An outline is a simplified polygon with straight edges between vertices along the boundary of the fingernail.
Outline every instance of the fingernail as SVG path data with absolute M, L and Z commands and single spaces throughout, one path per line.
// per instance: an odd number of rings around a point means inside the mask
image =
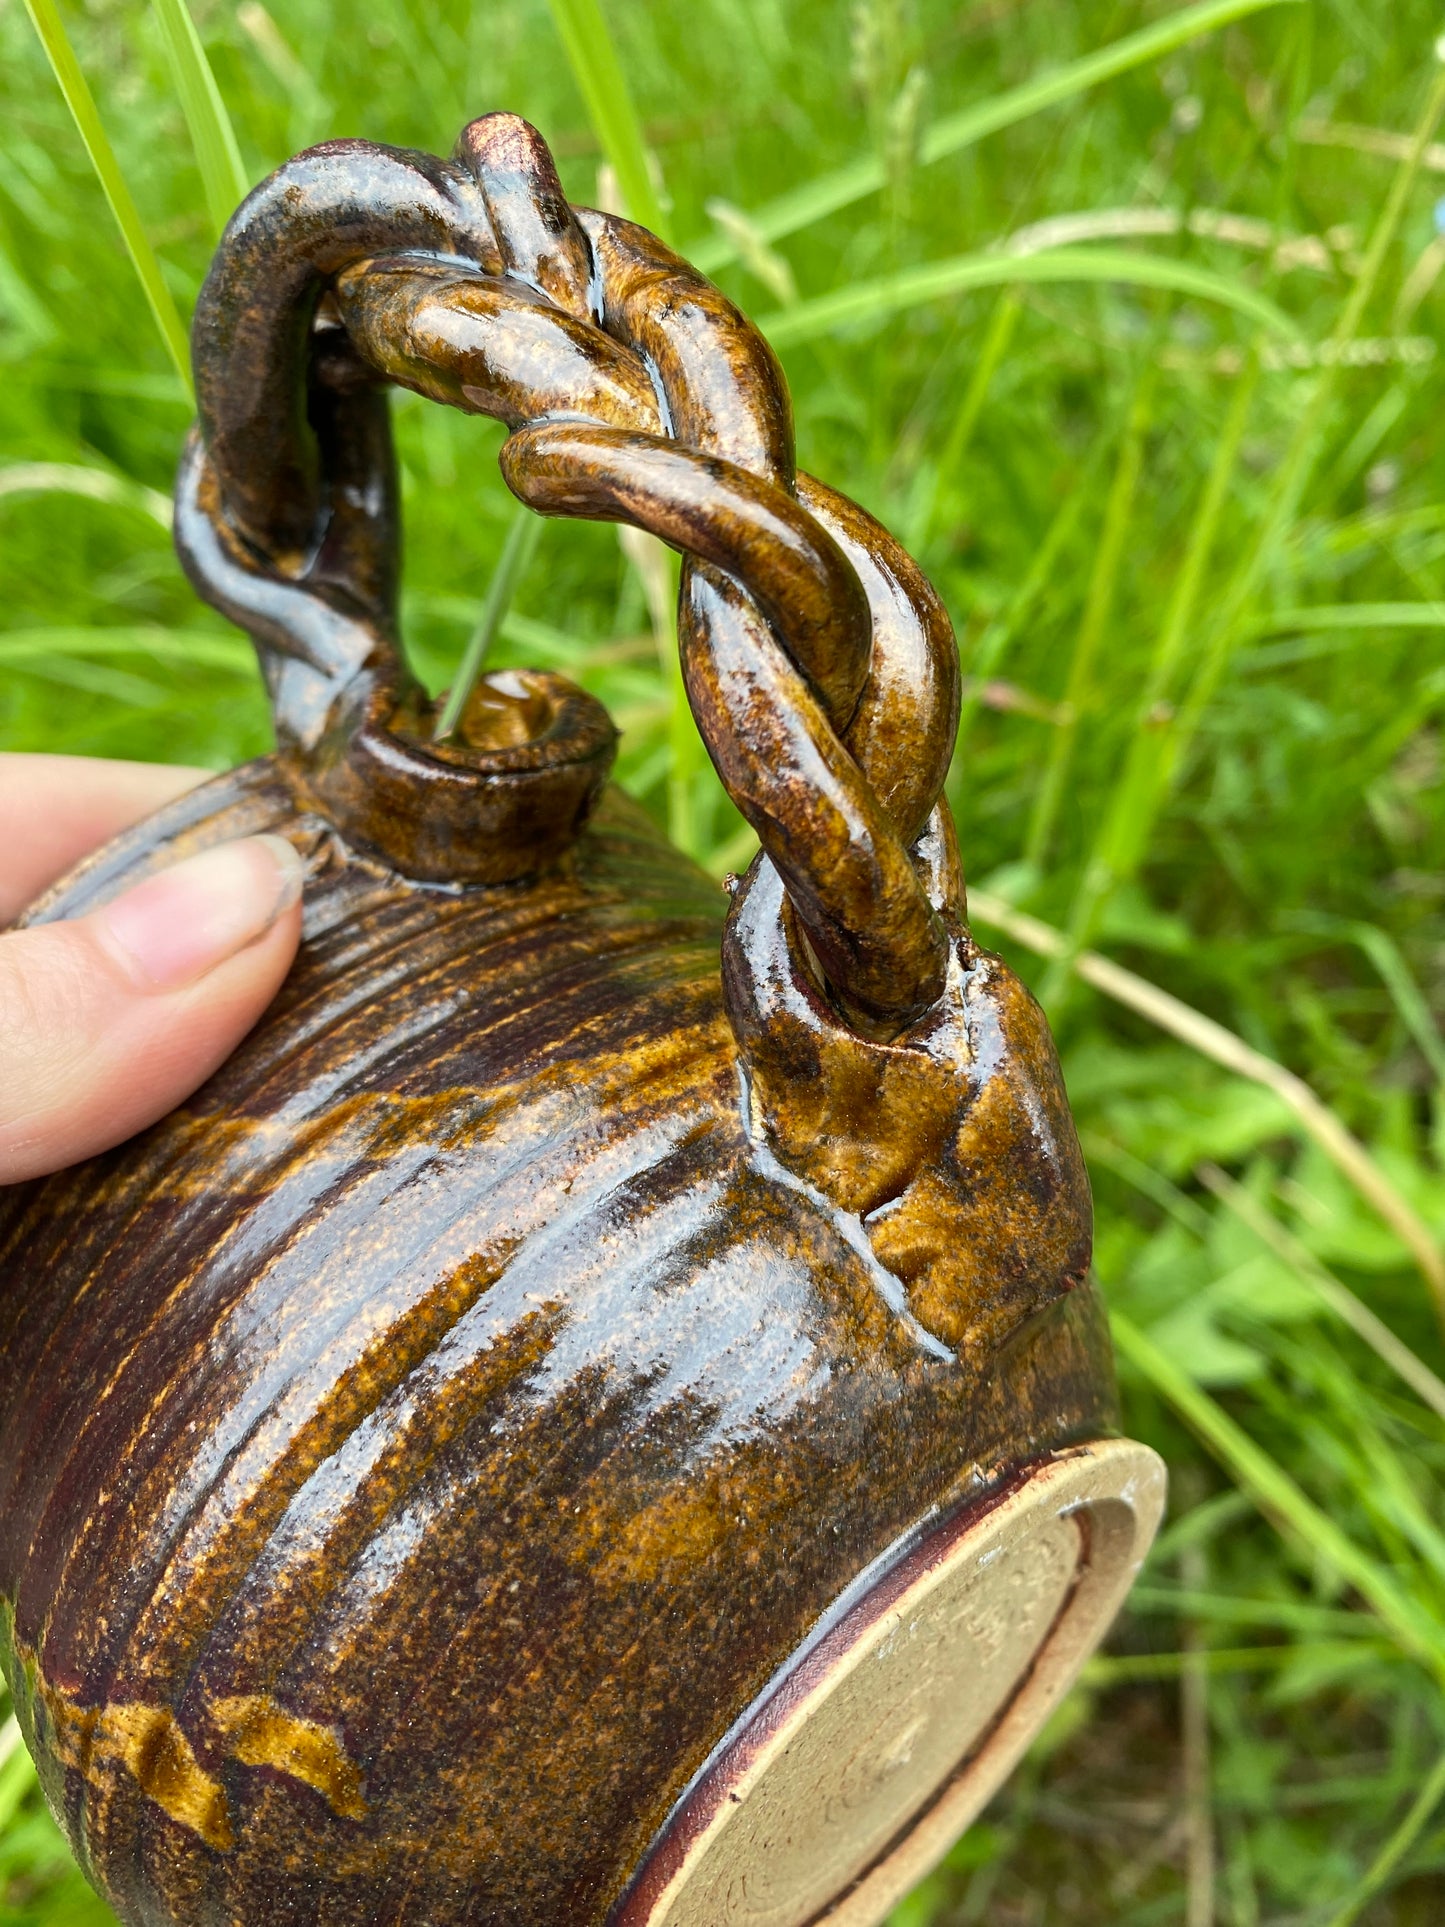
M 304 868 L 294 848 L 280 836 L 261 835 L 218 846 L 145 880 L 95 914 L 104 941 L 141 988 L 174 989 L 195 981 L 261 937 L 301 895 Z

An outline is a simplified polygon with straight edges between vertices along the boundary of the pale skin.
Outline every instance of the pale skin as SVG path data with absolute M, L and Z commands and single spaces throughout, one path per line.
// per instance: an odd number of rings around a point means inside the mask
M 0 934 L 0 1185 L 47 1174 L 109 1148 L 152 1123 L 190 1095 L 238 1044 L 279 989 L 299 942 L 301 867 L 295 853 L 277 837 L 252 837 L 209 851 L 140 884 L 88 916 Z M 0 753 L 0 931 L 84 855 L 208 776 L 201 770 L 84 758 Z

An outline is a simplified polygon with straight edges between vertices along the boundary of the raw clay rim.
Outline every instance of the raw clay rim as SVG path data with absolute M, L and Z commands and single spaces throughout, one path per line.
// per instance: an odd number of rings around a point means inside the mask
M 793 1655 L 754 1703 L 672 1813 L 612 1917 L 613 1927 L 670 1927 L 685 1889 L 754 1789 L 823 1702 L 945 1580 L 969 1565 L 977 1570 L 1037 1526 L 1039 1509 L 1076 1518 L 1080 1533 L 1078 1565 L 1067 1594 L 1015 1687 L 981 1739 L 866 1868 L 796 1927 L 877 1927 L 894 1905 L 935 1866 L 1005 1780 L 1101 1641 L 1126 1597 L 1157 1529 L 1165 1499 L 1165 1468 L 1153 1450 L 1129 1440 L 1105 1439 L 1071 1447 L 1020 1468 L 984 1499 L 966 1503 L 920 1538 L 912 1534 L 878 1563 L 882 1573 L 827 1628 Z

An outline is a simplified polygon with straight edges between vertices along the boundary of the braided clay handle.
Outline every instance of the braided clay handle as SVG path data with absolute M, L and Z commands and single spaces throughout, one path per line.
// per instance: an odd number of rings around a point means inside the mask
M 253 195 L 231 225 L 201 297 L 194 337 L 201 426 L 181 478 L 181 550 L 200 591 L 255 633 L 275 705 L 279 738 L 302 758 L 340 825 L 384 845 L 397 829 L 377 822 L 377 781 L 401 754 L 419 775 L 438 752 L 420 748 L 418 694 L 402 663 L 395 619 L 395 488 L 380 377 L 508 424 L 502 469 L 515 494 L 538 512 L 626 522 L 651 531 L 684 555 L 679 624 L 687 691 L 715 767 L 782 879 L 802 950 L 843 1008 L 869 1027 L 894 1032 L 936 1003 L 949 944 L 939 908 L 958 910 L 955 879 L 930 854 L 949 842 L 939 798 L 957 722 L 958 657 L 941 602 L 898 544 L 856 505 L 795 471 L 790 403 L 769 345 L 726 298 L 642 228 L 567 204 L 542 139 L 517 117 L 496 113 L 468 126 L 450 163 L 357 142 L 329 143 L 293 160 Z M 476 766 L 482 778 L 530 776 L 537 816 L 572 830 L 610 755 L 611 735 L 585 698 L 549 678 L 544 722 L 512 716 Z M 426 874 L 427 856 L 403 847 L 387 853 Z

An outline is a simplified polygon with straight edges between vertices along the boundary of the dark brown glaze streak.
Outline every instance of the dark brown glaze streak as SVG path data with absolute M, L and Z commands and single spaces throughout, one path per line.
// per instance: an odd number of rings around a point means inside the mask
M 82 914 L 147 872 L 237 834 L 283 833 L 307 858 L 303 948 L 266 1019 L 186 1106 L 113 1153 L 0 1195 L 0 1651 L 45 1787 L 88 1873 L 127 1923 L 603 1924 L 691 1778 L 854 1580 L 927 1518 L 978 1500 L 1019 1466 L 1113 1425 L 1112 1365 L 1089 1266 L 1089 1195 L 1046 1023 L 1021 984 L 971 941 L 943 784 L 958 710 L 958 664 L 947 615 L 912 561 L 860 507 L 795 471 L 788 392 L 773 354 L 733 304 L 641 228 L 567 205 L 541 137 L 512 115 L 469 126 L 450 162 L 344 141 L 304 153 L 255 191 L 228 228 L 196 313 L 199 420 L 178 481 L 178 546 L 201 593 L 254 635 L 277 718 L 278 753 L 207 784 L 93 857 L 30 912 L 31 923 Z M 385 383 L 505 420 L 504 473 L 534 508 L 649 527 L 685 554 L 679 626 L 687 687 L 710 754 L 764 849 L 730 902 L 606 782 L 616 734 L 601 708 L 561 678 L 518 672 L 483 680 L 454 739 L 438 745 L 396 629 L 397 520 Z

